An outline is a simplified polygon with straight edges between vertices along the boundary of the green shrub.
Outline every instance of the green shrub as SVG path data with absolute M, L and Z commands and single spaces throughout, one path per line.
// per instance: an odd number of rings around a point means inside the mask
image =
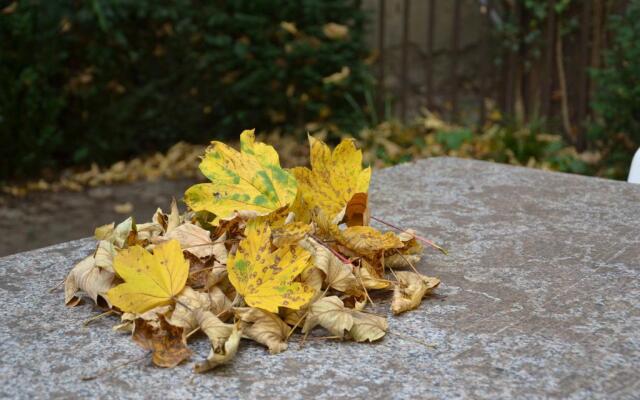
M 598 116 L 599 121 L 591 131 L 591 137 L 610 149 L 608 157 L 611 164 L 621 164 L 628 167 L 633 152 L 640 144 L 640 40 L 640 0 L 632 0 L 624 14 L 612 16 L 609 26 L 612 31 L 613 37 L 611 45 L 605 54 L 605 64 L 603 68 L 593 71 L 593 75 L 596 85 L 596 95 L 592 105 Z
M 164 149 L 178 140 L 199 142 L 236 135 L 244 128 L 293 130 L 309 122 L 323 122 L 351 131 L 358 129 L 359 120 L 354 117 L 352 99 L 362 102 L 371 79 L 364 61 L 365 47 L 363 43 L 364 15 L 354 0 L 235 0 L 222 1 L 176 0 L 169 3 L 149 0 L 120 0 L 64 1 L 24 0 L 0 14 L 0 155 L 0 178 L 29 174 L 48 167 L 96 162 L 101 164 L 142 152 Z M 329 22 L 349 27 L 347 36 L 338 28 L 333 36 L 325 34 Z M 329 80 L 324 79 L 341 71 L 345 72 Z

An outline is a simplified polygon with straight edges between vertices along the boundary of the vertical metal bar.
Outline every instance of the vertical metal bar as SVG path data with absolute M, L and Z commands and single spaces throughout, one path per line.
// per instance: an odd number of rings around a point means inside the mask
M 585 140 L 584 123 L 588 107 L 588 70 L 590 63 L 590 53 L 589 34 L 591 30 L 591 0 L 587 0 L 583 2 L 580 18 L 580 40 L 578 69 L 578 94 L 577 92 L 578 101 L 576 126 L 578 127 L 577 138 L 577 146 L 578 150 L 584 150 L 585 144 Z
M 401 67 L 401 120 L 406 122 L 407 110 L 407 102 L 408 78 L 409 80 L 408 71 L 409 36 L 410 1 L 411 0 L 404 0 L 403 10 L 402 31 L 402 44 Z
M 518 55 L 520 38 L 517 38 L 518 43 L 516 48 L 508 48 L 507 77 L 505 88 L 505 107 L 504 112 L 508 115 L 514 115 L 516 97 L 515 92 L 515 87 L 518 65 Z M 513 12 L 515 21 L 517 24 L 521 24 L 521 11 L 522 5 L 519 1 L 515 3 Z
M 461 0 L 455 0 L 454 5 L 453 21 L 452 25 L 451 40 L 451 69 L 450 73 L 451 89 L 450 104 L 451 102 L 451 114 L 450 118 L 453 122 L 457 116 L 458 112 L 458 69 L 459 47 L 460 18 L 461 10 Z
M 555 6 L 556 0 L 548 0 L 548 16 L 546 29 L 544 71 L 542 79 L 540 99 L 541 109 L 541 116 L 548 121 L 551 117 L 551 101 L 554 79 L 554 65 L 556 18 Z
M 434 89 L 433 84 L 433 62 L 434 64 L 433 55 L 435 28 L 435 20 L 436 0 L 429 0 L 428 13 L 427 38 L 426 65 L 425 75 L 426 73 L 427 103 L 427 108 L 431 110 L 434 104 L 434 98 L 433 93 Z
M 379 0 L 378 19 L 378 34 L 377 43 L 379 55 L 378 63 L 378 106 L 381 116 L 384 111 L 385 95 L 385 47 L 384 49 L 385 28 L 386 0 Z
M 479 127 L 482 128 L 486 122 L 486 112 L 487 114 L 485 100 L 489 95 L 489 91 L 493 81 L 488 78 L 491 74 L 490 51 L 490 34 L 491 30 L 490 28 L 492 8 L 492 4 L 490 0 L 487 0 L 486 4 L 484 25 L 482 30 L 483 38 L 483 47 L 482 51 L 485 52 L 485 56 L 487 61 L 482 64 L 482 76 L 479 82 L 480 87 L 479 90 Z

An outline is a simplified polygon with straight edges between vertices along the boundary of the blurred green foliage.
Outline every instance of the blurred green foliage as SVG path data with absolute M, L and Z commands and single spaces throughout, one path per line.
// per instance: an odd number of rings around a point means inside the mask
M 605 66 L 592 72 L 597 88 L 592 106 L 597 113 L 598 121 L 593 125 L 590 133 L 591 139 L 599 142 L 601 147 L 609 148 L 609 157 L 612 168 L 616 165 L 628 166 L 634 152 L 640 145 L 640 0 L 631 0 L 625 14 L 612 16 L 609 25 L 613 35 L 612 43 L 604 56 Z
M 0 15 L 0 179 L 37 173 L 44 168 L 93 162 L 102 164 L 144 152 L 165 149 L 179 140 L 197 142 L 237 135 L 242 129 L 255 127 L 262 131 L 277 127 L 289 132 L 310 122 L 330 124 L 345 130 L 357 130 L 359 122 L 354 116 L 351 101 L 361 102 L 372 80 L 364 60 L 366 49 L 363 43 L 364 14 L 355 0 L 252 0 L 214 1 L 180 0 L 165 2 L 146 0 L 102 0 L 70 1 L 23 0 L 9 5 Z

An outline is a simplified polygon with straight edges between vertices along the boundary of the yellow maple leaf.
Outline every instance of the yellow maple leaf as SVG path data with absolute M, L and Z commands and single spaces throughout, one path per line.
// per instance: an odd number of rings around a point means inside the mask
M 271 230 L 268 224 L 254 219 L 249 222 L 245 230 L 245 238 L 240 242 L 236 253 L 227 259 L 227 268 L 229 280 L 248 305 L 277 313 L 279 305 L 292 309 L 298 309 L 306 305 L 314 295 L 314 290 L 305 284 L 292 281 L 310 265 L 310 253 L 298 246 L 285 246 L 271 253 Z
M 272 146 L 255 141 L 254 130 L 246 130 L 240 135 L 241 152 L 215 140 L 207 150 L 200 166 L 200 170 L 211 182 L 192 186 L 185 192 L 185 202 L 194 211 L 207 211 L 216 215 L 215 223 L 221 218 L 227 218 L 239 210 L 259 215 L 265 215 L 293 202 L 297 191 L 296 181 L 292 175 L 281 167 L 278 154 Z
M 368 191 L 371 173 L 371 168 L 362 169 L 362 152 L 356 148 L 354 141 L 349 139 L 344 140 L 331 152 L 329 146 L 309 135 L 311 170 L 305 167 L 292 168 L 292 171 L 296 179 L 304 201 L 310 209 L 319 208 L 331 219 L 343 210 L 346 205 L 356 193 L 364 193 Z
M 179 242 L 175 239 L 156 246 L 152 254 L 140 246 L 133 246 L 118 253 L 115 258 L 113 266 L 115 271 L 125 282 L 110 289 L 106 295 L 110 303 L 124 311 L 139 314 L 156 307 L 172 303 L 173 297 L 181 292 L 185 285 L 188 276 L 189 264 L 184 257 Z

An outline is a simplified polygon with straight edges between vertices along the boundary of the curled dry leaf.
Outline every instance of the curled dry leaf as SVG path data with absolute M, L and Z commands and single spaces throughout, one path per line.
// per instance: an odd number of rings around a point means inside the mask
M 180 216 L 179 212 L 175 198 L 173 198 L 171 205 L 171 211 L 167 218 L 167 223 L 165 231 L 167 233 L 171 232 L 180 225 Z
M 325 274 L 325 283 L 330 287 L 336 290 L 348 293 L 360 293 L 360 286 L 353 272 L 352 265 L 344 263 L 330 251 L 311 237 L 300 242 L 300 246 L 304 248 L 312 254 L 313 265 Z
M 395 273 L 398 281 L 394 289 L 392 304 L 392 310 L 394 314 L 399 314 L 403 312 L 417 308 L 425 294 L 439 285 L 440 281 L 438 278 L 425 276 L 414 272 L 406 271 L 399 271 Z
M 254 212 L 247 216 L 265 215 L 281 207 L 291 204 L 296 196 L 297 186 L 296 181 L 290 173 L 281 168 L 278 155 L 274 148 L 263 143 L 255 142 L 254 130 L 246 130 L 240 135 L 241 153 L 221 142 L 212 142 L 200 165 L 200 170 L 211 182 L 192 186 L 185 192 L 185 202 L 194 211 L 206 210 L 216 215 L 217 219 L 231 217 L 238 211 Z
M 173 326 L 166 322 L 163 316 L 159 316 L 160 326 L 153 326 L 143 319 L 136 319 L 132 337 L 133 341 L 145 349 L 152 351 L 152 362 L 159 367 L 172 368 L 190 357 L 192 353 L 188 348 L 186 344 L 186 340 L 183 334 L 183 328 Z
M 113 224 L 103 225 L 95 229 L 95 237 L 99 240 L 106 240 L 112 243 L 116 248 L 121 249 L 135 242 L 136 236 L 136 225 L 133 221 L 133 217 L 129 217 L 117 225 Z
M 362 342 L 367 341 L 372 342 L 381 339 L 385 334 L 388 329 L 388 324 L 386 318 L 376 315 L 359 311 L 352 311 L 353 321 L 353 325 L 349 332 L 350 337 L 357 342 Z
M 278 315 L 256 308 L 237 308 L 235 311 L 237 317 L 241 322 L 243 337 L 250 339 L 267 346 L 271 354 L 277 354 L 287 349 L 287 339 L 290 329 L 288 325 L 280 319 Z
M 184 288 L 188 274 L 189 266 L 183 255 L 178 241 L 172 240 L 155 247 L 153 255 L 140 246 L 134 246 L 119 252 L 114 261 L 114 268 L 116 272 L 125 282 L 107 291 L 107 298 L 113 305 L 126 312 L 142 313 L 155 307 L 171 303 L 176 295 Z
M 114 273 L 113 266 L 113 260 L 115 256 L 116 251 L 112 243 L 106 240 L 99 240 L 97 248 L 94 257 L 96 266 L 104 269 L 110 272 Z
M 226 263 L 227 251 L 224 242 L 226 235 L 224 235 L 215 242 L 211 241 L 210 232 L 194 224 L 187 222 L 173 229 L 165 235 L 159 238 L 156 242 L 160 242 L 173 239 L 178 240 L 183 250 L 190 253 L 199 258 L 214 256 L 220 263 Z
M 176 298 L 176 303 L 175 308 L 168 322 L 175 326 L 182 327 L 189 331 L 197 328 L 199 324 L 196 316 L 196 312 L 205 311 L 211 312 L 216 316 L 225 318 L 230 311 L 232 303 L 222 291 L 217 287 L 211 288 L 209 292 L 198 292 L 186 286 Z
M 195 365 L 195 371 L 199 373 L 205 372 L 218 366 L 230 362 L 235 356 L 239 346 L 242 335 L 242 331 L 237 324 L 233 326 L 231 334 L 225 342 L 221 349 L 217 351 L 212 347 L 209 355 L 205 361 Z
M 227 267 L 229 280 L 248 305 L 277 313 L 279 305 L 296 310 L 306 305 L 314 294 L 313 289 L 303 283 L 292 281 L 309 266 L 310 253 L 298 246 L 292 246 L 277 249 L 274 253 L 270 251 L 271 245 L 270 239 L 271 231 L 267 224 L 252 220 L 247 225 L 245 232 L 246 239 L 242 240 L 239 245 L 236 254 L 228 258 Z
M 152 242 L 155 238 L 159 236 L 163 233 L 163 229 L 161 225 L 156 223 L 145 223 L 136 225 L 136 229 L 135 244 L 139 244 L 145 246 Z
M 370 219 L 370 211 L 368 207 L 368 197 L 367 193 L 355 193 L 345 206 L 343 219 L 348 227 L 355 226 L 364 226 L 369 225 Z
M 354 321 L 352 316 L 350 310 L 346 309 L 343 302 L 336 296 L 330 296 L 321 299 L 312 304 L 309 308 L 309 312 L 302 330 L 305 334 L 318 325 L 326 329 L 336 336 L 343 337 L 346 331 L 348 331 L 352 328 Z
M 166 305 L 154 308 L 141 314 L 129 313 L 124 312 L 121 316 L 121 323 L 113 327 L 113 331 L 128 333 L 133 333 L 136 319 L 141 319 L 147 322 L 153 329 L 160 328 L 160 316 L 164 316 L 171 310 L 171 306 Z
M 109 302 L 106 294 L 113 285 L 114 275 L 112 271 L 97 266 L 93 254 L 79 262 L 69 273 L 65 281 L 65 304 L 71 307 L 76 306 L 81 300 L 78 295 L 79 291 L 83 291 L 97 304 L 99 295 Z
M 411 266 L 415 266 L 420 260 L 423 249 L 422 244 L 415 239 L 414 232 L 411 228 L 397 235 L 403 244 L 402 248 L 389 251 L 385 256 L 385 266 L 396 269 L 397 268 L 411 268 Z
M 115 223 L 112 223 L 104 225 L 97 227 L 94 231 L 94 235 L 97 240 L 107 240 L 111 235 L 115 228 Z
M 334 336 L 343 337 L 348 331 L 348 337 L 358 342 L 369 341 L 371 342 L 382 338 L 386 332 L 388 326 L 385 318 L 373 314 L 365 313 L 361 311 L 346 308 L 342 300 L 336 296 L 331 296 L 320 299 L 310 306 L 308 315 L 303 328 L 303 332 L 307 332 L 317 325 L 319 325 L 331 332 Z
M 206 334 L 210 341 L 214 352 L 221 352 L 225 343 L 229 338 L 233 330 L 234 324 L 226 324 L 211 312 L 200 309 L 196 309 L 194 312 L 194 316 L 197 325 L 202 332 Z
M 377 277 L 377 273 L 373 267 L 365 259 L 361 259 L 360 267 L 356 269 L 356 275 L 358 279 L 366 289 L 385 289 L 389 288 L 391 284 L 388 280 Z

